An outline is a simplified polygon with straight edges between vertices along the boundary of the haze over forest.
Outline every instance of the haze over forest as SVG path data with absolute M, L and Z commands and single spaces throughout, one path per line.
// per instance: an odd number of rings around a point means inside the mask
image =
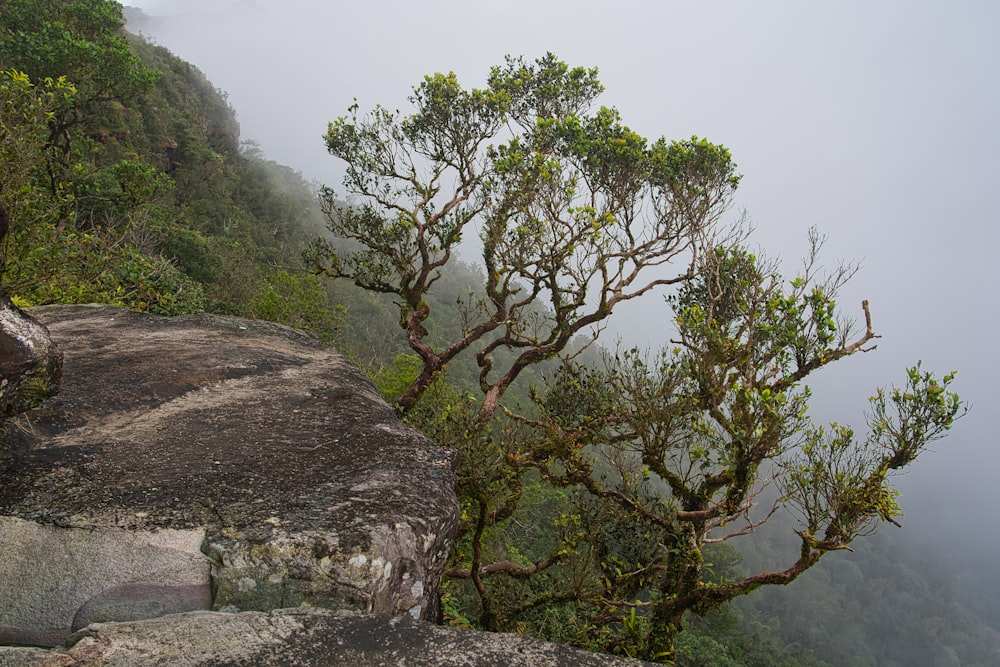
M 118 3 L 8 0 L 0 12 L 4 107 L 4 200 L 17 223 L 2 245 L 3 289 L 19 306 L 100 302 L 165 315 L 205 311 L 282 322 L 328 339 L 357 363 L 411 424 L 460 453 L 455 487 L 464 517 L 439 594 L 446 624 L 535 636 L 601 651 L 701 667 L 983 666 L 1000 662 L 1000 582 L 994 566 L 998 523 L 993 511 L 995 357 L 990 346 L 997 318 L 988 261 L 997 235 L 989 196 L 994 172 L 997 50 L 989 30 L 1000 12 L 988 4 L 858 3 L 811 9 L 794 3 L 619 5 L 431 2 L 332 7 L 312 0 L 135 0 L 127 26 L 154 43 L 121 35 Z M 837 426 L 817 432 L 811 422 L 837 421 L 867 432 L 863 412 L 876 387 L 903 383 L 918 360 L 959 394 L 974 410 L 910 468 L 915 455 L 962 411 L 958 398 L 915 370 L 863 445 Z M 551 355 L 571 351 L 575 335 L 615 308 L 602 343 L 676 348 L 661 365 L 622 352 L 602 370 L 590 355 L 559 366 Z M 759 256 L 778 257 L 786 278 L 795 277 L 812 228 L 829 237 L 820 259 L 826 270 L 856 260 L 862 268 L 832 304 L 823 278 L 778 282 Z M 677 248 L 699 255 L 698 275 L 679 276 L 670 303 L 644 289 L 620 276 L 643 264 L 665 279 L 677 276 Z M 407 149 L 472 189 L 448 202 L 447 188 L 398 175 Z M 773 473 L 787 508 L 760 530 L 739 529 Z M 862 300 L 869 300 L 879 349 L 853 354 L 872 334 L 836 334 L 835 312 L 863 319 Z M 419 111 L 394 135 L 364 113 L 377 105 L 409 114 L 408 94 L 418 82 Z M 747 248 L 718 246 L 717 215 L 756 226 Z M 374 247 L 375 255 L 351 255 L 338 240 L 315 240 L 327 221 L 332 232 Z M 434 265 L 461 234 L 464 264 Z M 886 475 L 902 489 L 903 530 L 890 525 L 898 515 Z M 398 209 L 382 195 L 423 198 L 414 211 Z M 360 171 L 351 197 L 341 184 L 346 164 Z M 360 120 L 333 122 L 356 100 Z M 504 144 L 479 163 L 482 144 Z M 590 302 L 603 278 L 601 308 Z
M 790 2 L 696 4 L 596 3 L 389 3 L 334 6 L 307 0 L 132 1 L 152 18 L 131 27 L 197 65 L 228 97 L 240 118 L 243 138 L 256 141 L 269 157 L 329 186 L 340 186 L 341 165 L 323 152 L 322 133 L 357 98 L 363 108 L 378 104 L 403 109 L 409 89 L 429 73 L 454 70 L 465 85 L 481 85 L 489 69 L 508 53 L 535 57 L 550 50 L 572 65 L 597 66 L 607 89 L 600 102 L 617 108 L 637 131 L 674 138 L 701 135 L 730 148 L 744 178 L 735 200 L 757 229 L 753 237 L 765 254 L 781 256 L 787 274 L 794 271 L 812 225 L 829 237 L 823 256 L 829 265 L 857 259 L 863 268 L 844 292 L 842 303 L 860 317 L 860 300 L 871 300 L 879 350 L 826 370 L 813 383 L 816 413 L 820 419 L 857 423 L 873 388 L 901 381 L 904 368 L 918 360 L 937 372 L 959 370 L 958 390 L 975 407 L 947 439 L 900 480 L 907 536 L 930 550 L 943 541 L 973 559 L 989 563 L 996 550 L 1000 521 L 992 508 L 993 483 L 1000 461 L 995 445 L 994 381 L 1000 367 L 991 345 L 998 323 L 997 300 L 990 269 L 998 235 L 993 193 L 1000 134 L 997 124 L 1000 47 L 992 34 L 1000 9 L 991 2 L 851 2 L 822 7 Z M 666 308 L 658 321 L 649 300 L 616 314 L 610 333 L 639 346 L 659 346 L 669 326 Z

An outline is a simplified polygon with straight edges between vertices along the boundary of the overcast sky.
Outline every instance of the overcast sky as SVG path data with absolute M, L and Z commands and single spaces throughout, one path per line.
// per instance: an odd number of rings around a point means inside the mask
M 228 97 L 239 115 L 243 138 L 257 140 L 267 156 L 327 185 L 339 186 L 341 166 L 324 152 L 322 138 L 327 122 L 344 113 L 356 96 L 361 107 L 405 108 L 408 92 L 426 73 L 454 71 L 466 86 L 482 86 L 489 69 L 508 53 L 534 58 L 550 50 L 572 65 L 597 66 L 607 90 L 599 102 L 620 109 L 626 123 L 645 136 L 683 139 L 695 134 L 730 147 L 744 177 L 737 198 L 757 229 L 753 240 L 793 272 L 812 225 L 829 236 L 824 257 L 831 266 L 843 259 L 861 261 L 863 268 L 843 295 L 843 307 L 860 316 L 860 300 L 870 299 L 879 350 L 838 364 L 818 379 L 818 415 L 855 424 L 875 386 L 903 381 L 905 367 L 922 358 L 926 367 L 940 372 L 959 370 L 958 390 L 975 405 L 975 411 L 902 480 L 903 506 L 924 531 L 938 521 L 955 528 L 955 516 L 975 520 L 983 533 L 1000 534 L 994 489 L 1000 466 L 997 448 L 998 314 L 997 160 L 1000 150 L 1000 3 L 985 1 L 692 2 L 517 0 L 329 3 L 318 0 L 130 0 L 156 19 L 143 28 L 146 35 L 199 67 Z M 657 302 L 621 313 L 619 331 L 635 344 L 653 345 L 662 339 L 669 318 Z

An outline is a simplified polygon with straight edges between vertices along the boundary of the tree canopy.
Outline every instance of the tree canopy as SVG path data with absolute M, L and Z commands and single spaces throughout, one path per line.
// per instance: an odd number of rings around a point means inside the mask
M 433 379 L 457 354 L 473 347 L 480 371 L 484 415 L 495 413 L 501 396 L 524 368 L 560 354 L 579 334 L 587 334 L 609 316 L 617 304 L 692 277 L 698 252 L 714 234 L 739 178 L 727 150 L 701 139 L 649 142 L 625 126 L 616 110 L 605 107 L 589 112 L 602 88 L 593 69 L 571 68 L 550 54 L 532 63 L 513 58 L 491 72 L 487 88 L 465 90 L 454 74 L 429 76 L 413 90 L 413 113 L 405 116 L 381 107 L 360 116 L 357 105 L 330 125 L 326 137 L 328 151 L 346 163 L 345 187 L 352 205 L 344 206 L 331 188 L 323 191 L 332 234 L 358 242 L 357 249 L 337 252 L 326 242 L 317 243 L 312 254 L 318 268 L 329 275 L 348 278 L 365 289 L 397 296 L 409 345 L 423 361 L 422 371 L 398 401 L 403 410 L 411 409 Z M 482 297 L 468 309 L 463 335 L 435 349 L 427 340 L 428 295 L 465 235 L 480 234 L 486 278 Z M 494 352 L 502 347 L 517 353 L 501 368 L 497 366 Z M 674 275 L 656 272 L 674 263 L 681 265 Z
M 302 247 L 323 225 L 315 194 L 295 171 L 264 161 L 250 149 L 241 152 L 238 122 L 224 97 L 195 67 L 123 31 L 122 5 L 111 0 L 0 0 L 0 196 L 10 216 L 10 230 L 0 247 L 4 288 L 22 305 L 102 302 L 166 315 L 203 310 L 281 319 L 329 338 L 342 323 L 328 289 L 305 270 L 299 259 Z

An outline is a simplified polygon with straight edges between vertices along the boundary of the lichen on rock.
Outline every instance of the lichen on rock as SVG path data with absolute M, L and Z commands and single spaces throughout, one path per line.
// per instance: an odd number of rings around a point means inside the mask
M 400 422 L 361 373 L 334 350 L 301 332 L 272 324 L 213 316 L 161 318 L 101 306 L 45 307 L 35 312 L 67 354 L 61 394 L 25 415 L 32 427 L 0 436 L 0 551 L 13 557 L 0 558 L 0 643 L 58 647 L 51 650 L 0 645 L 0 665 L 7 667 L 82 667 L 91 665 L 292 666 L 404 664 L 414 666 L 588 665 L 606 667 L 642 664 L 521 637 L 437 627 L 438 587 L 460 515 L 454 488 L 455 451 L 435 444 Z

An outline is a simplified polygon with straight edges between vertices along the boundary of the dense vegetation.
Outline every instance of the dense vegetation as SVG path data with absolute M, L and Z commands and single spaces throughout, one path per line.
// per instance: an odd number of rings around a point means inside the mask
M 102 302 L 165 315 L 207 311 L 282 321 L 333 341 L 356 360 L 415 425 L 462 450 L 463 533 L 451 564 L 444 595 L 449 623 L 534 634 L 599 650 L 664 659 L 687 665 L 995 664 L 1000 651 L 998 633 L 919 573 L 908 549 L 882 537 L 813 564 L 898 511 L 885 477 L 919 450 L 920 437 L 906 436 L 914 451 L 887 444 L 897 423 L 924 428 L 924 439 L 936 436 L 961 409 L 942 381 L 913 369 L 906 390 L 881 394 L 872 422 L 889 447 L 839 472 L 854 475 L 855 485 L 835 486 L 820 474 L 841 451 L 855 457 L 853 433 L 811 427 L 799 418 L 809 394 L 792 386 L 808 372 L 864 347 L 872 328 L 851 339 L 835 318 L 833 298 L 850 269 L 825 279 L 809 273 L 788 286 L 768 263 L 743 251 L 739 236 L 712 232 L 738 179 L 726 150 L 702 140 L 645 142 L 608 109 L 584 115 L 600 86 L 593 71 L 568 68 L 552 59 L 497 68 L 486 91 L 466 91 L 450 76 L 430 77 L 414 91 L 419 113 L 402 120 L 383 112 L 345 117 L 330 126 L 330 153 L 348 162 L 353 195 L 376 195 L 362 206 L 344 207 L 332 189 L 314 187 L 241 140 L 233 109 L 196 68 L 122 31 L 121 7 L 106 0 L 0 0 L 0 184 L 14 226 L 0 251 L 3 288 L 21 305 Z M 604 282 L 605 298 L 593 301 L 592 276 L 624 276 L 637 258 L 651 266 L 681 256 L 673 301 L 680 351 L 578 355 L 590 326 L 610 315 L 621 294 L 641 296 L 647 282 Z M 738 552 L 706 528 L 760 523 L 749 502 L 766 497 L 757 470 L 766 459 L 791 469 L 783 494 L 826 486 L 827 495 L 803 493 L 795 507 L 805 526 L 779 511 Z M 687 209 L 661 231 L 675 245 L 634 255 L 642 222 L 615 238 L 615 227 L 651 172 L 670 183 L 650 208 Z M 727 602 L 756 573 L 786 571 L 788 553 L 806 575 L 790 586 Z M 483 268 L 456 261 L 453 251 L 465 223 L 485 220 Z M 801 439 L 742 456 L 734 441 L 767 428 L 804 434 Z M 401 152 L 374 150 L 399 139 L 420 154 L 389 199 L 378 200 Z M 514 125 L 521 133 L 498 154 L 483 153 L 483 138 Z M 713 397 L 697 399 L 714 376 L 740 371 L 743 387 L 719 384 Z M 698 445 L 666 456 L 655 448 L 665 432 Z M 928 419 L 899 421 L 892 409 L 909 405 Z M 445 166 L 427 182 L 417 170 L 437 159 Z M 902 609 L 914 615 L 901 630 L 885 623 Z M 455 181 L 468 189 L 443 202 L 439 191 Z M 986 599 L 976 612 L 996 622 L 1000 614 Z M 806 458 L 782 459 L 777 451 L 806 451 Z M 837 489 L 854 489 L 851 503 L 835 497 Z M 319 270 L 351 281 L 320 280 Z M 409 196 L 423 205 L 399 206 Z
M 166 315 L 207 310 L 276 319 L 332 336 L 340 320 L 316 279 L 302 270 L 299 254 L 302 246 L 322 228 L 311 191 L 294 171 L 260 159 L 250 145 L 240 145 L 239 128 L 232 110 L 198 70 L 165 51 L 121 32 L 120 6 L 105 2 L 7 2 L 0 3 L 4 31 L 0 38 L 0 102 L 3 106 L 0 176 L 13 222 L 12 233 L 3 249 L 5 288 L 22 304 L 104 302 Z

